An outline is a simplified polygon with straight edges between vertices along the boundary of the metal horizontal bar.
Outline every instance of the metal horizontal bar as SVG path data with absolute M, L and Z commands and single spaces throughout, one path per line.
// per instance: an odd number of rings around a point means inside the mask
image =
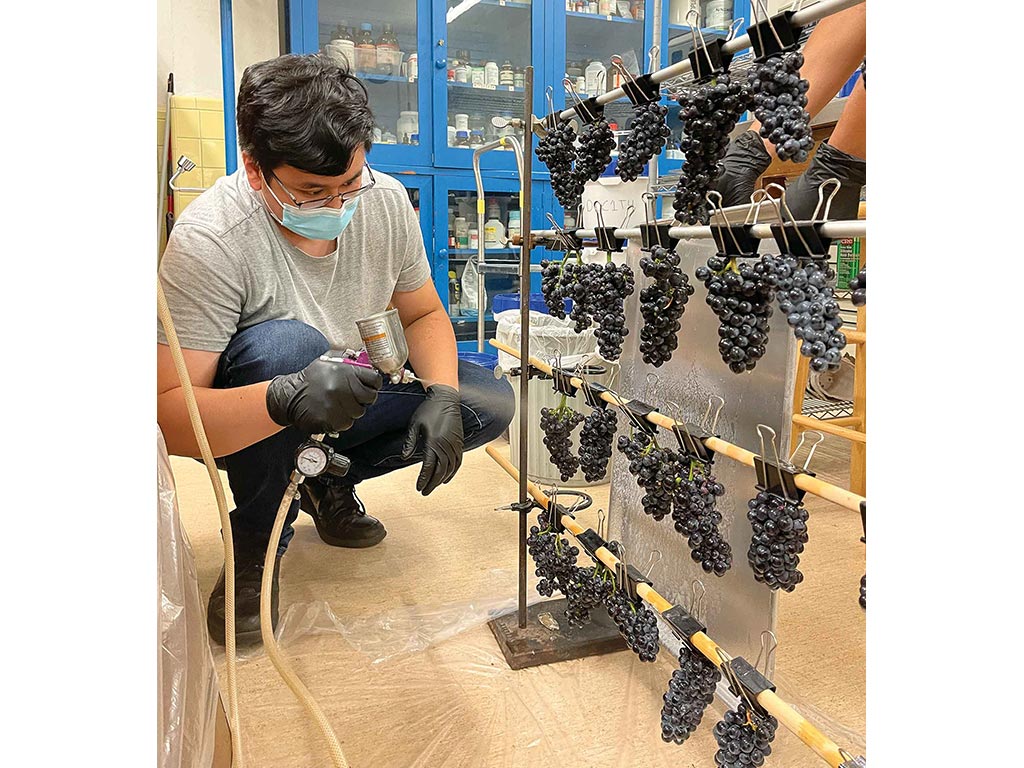
M 823 235 L 833 239 L 842 238 L 865 237 L 867 232 L 867 220 L 846 220 L 844 221 L 828 221 L 823 224 L 821 230 Z M 669 236 L 678 239 L 712 239 L 712 232 L 710 226 L 687 226 L 685 227 L 672 227 L 669 231 Z M 752 235 L 760 239 L 769 239 L 773 237 L 770 224 L 756 224 L 751 231 Z M 615 229 L 614 236 L 618 238 L 629 238 L 636 239 L 640 237 L 640 228 Z M 552 238 L 556 236 L 555 230 L 535 230 L 530 234 L 539 238 Z M 574 232 L 579 238 L 596 238 L 594 230 L 579 229 Z

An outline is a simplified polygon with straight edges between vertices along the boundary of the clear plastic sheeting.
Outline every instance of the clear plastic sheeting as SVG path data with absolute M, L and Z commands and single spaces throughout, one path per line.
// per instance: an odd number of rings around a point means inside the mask
M 158 565 L 160 645 L 158 652 L 159 729 L 158 738 L 158 768 L 204 768 L 213 764 L 216 717 L 219 690 L 205 622 L 205 614 L 199 592 L 192 549 L 180 523 L 171 466 L 162 434 L 158 431 Z
M 593 354 L 597 360 L 597 344 L 593 328 L 589 328 L 580 334 L 574 332 L 575 321 L 567 318 L 563 320 L 531 309 L 530 314 L 530 346 L 531 354 L 541 359 L 548 360 L 560 354 L 564 357 L 580 355 L 585 356 Z M 521 311 L 517 308 L 497 313 L 496 340 L 519 350 L 521 341 Z M 499 364 L 506 370 L 519 365 L 518 358 L 498 350 Z

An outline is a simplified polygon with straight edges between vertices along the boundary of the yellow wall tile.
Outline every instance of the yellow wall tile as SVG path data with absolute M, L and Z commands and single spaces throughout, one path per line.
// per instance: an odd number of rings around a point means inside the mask
M 198 138 L 201 136 L 200 127 L 200 113 L 195 110 L 172 109 L 172 133 L 177 138 Z
M 172 140 L 173 156 L 173 165 L 176 166 L 178 158 L 183 154 L 198 166 L 202 165 L 201 142 L 199 138 L 181 138 Z
M 224 139 L 224 119 L 223 112 L 205 111 L 199 112 L 200 120 L 200 130 L 202 138 L 207 139 Z
M 202 155 L 202 160 L 201 164 L 205 167 L 225 167 L 225 142 L 222 140 L 208 139 L 201 139 Z M 199 163 L 198 158 L 195 162 Z
M 195 96 L 173 95 L 171 105 L 173 109 L 197 109 L 197 101 Z
M 213 186 L 217 179 L 226 175 L 226 168 L 203 168 L 203 186 L 209 188 Z
M 196 107 L 201 110 L 211 110 L 223 112 L 223 100 L 221 99 L 204 97 L 195 97 Z
M 186 208 L 188 204 L 195 200 L 200 195 L 192 193 L 175 193 L 175 221 L 179 218 L 182 211 Z
M 197 165 L 193 170 L 182 174 L 175 180 L 175 185 L 179 187 L 198 188 L 204 187 L 203 178 L 203 169 Z

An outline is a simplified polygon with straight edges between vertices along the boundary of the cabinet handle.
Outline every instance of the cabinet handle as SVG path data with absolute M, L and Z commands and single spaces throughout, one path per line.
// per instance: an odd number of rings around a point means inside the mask
M 435 60 L 435 66 L 438 70 L 447 68 L 447 60 L 443 58 L 441 59 Z

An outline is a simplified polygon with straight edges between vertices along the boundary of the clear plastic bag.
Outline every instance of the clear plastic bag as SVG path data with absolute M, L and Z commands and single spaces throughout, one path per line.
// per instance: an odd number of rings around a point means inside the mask
M 158 590 L 159 606 L 158 691 L 160 704 L 158 728 L 159 768 L 189 768 L 211 765 L 213 760 L 219 687 L 206 629 L 204 608 L 199 593 L 193 553 L 188 539 L 180 524 L 173 476 L 163 437 L 158 428 Z
M 553 316 L 530 310 L 530 351 L 533 356 L 546 360 L 560 354 L 564 357 L 580 355 L 597 355 L 597 344 L 593 328 L 588 328 L 582 334 L 574 331 L 575 322 L 567 318 L 563 320 Z M 520 348 L 521 332 L 521 321 L 520 308 L 499 312 L 495 317 L 497 322 L 496 335 L 497 340 L 516 349 Z M 519 365 L 518 359 L 499 350 L 499 364 L 505 369 Z

